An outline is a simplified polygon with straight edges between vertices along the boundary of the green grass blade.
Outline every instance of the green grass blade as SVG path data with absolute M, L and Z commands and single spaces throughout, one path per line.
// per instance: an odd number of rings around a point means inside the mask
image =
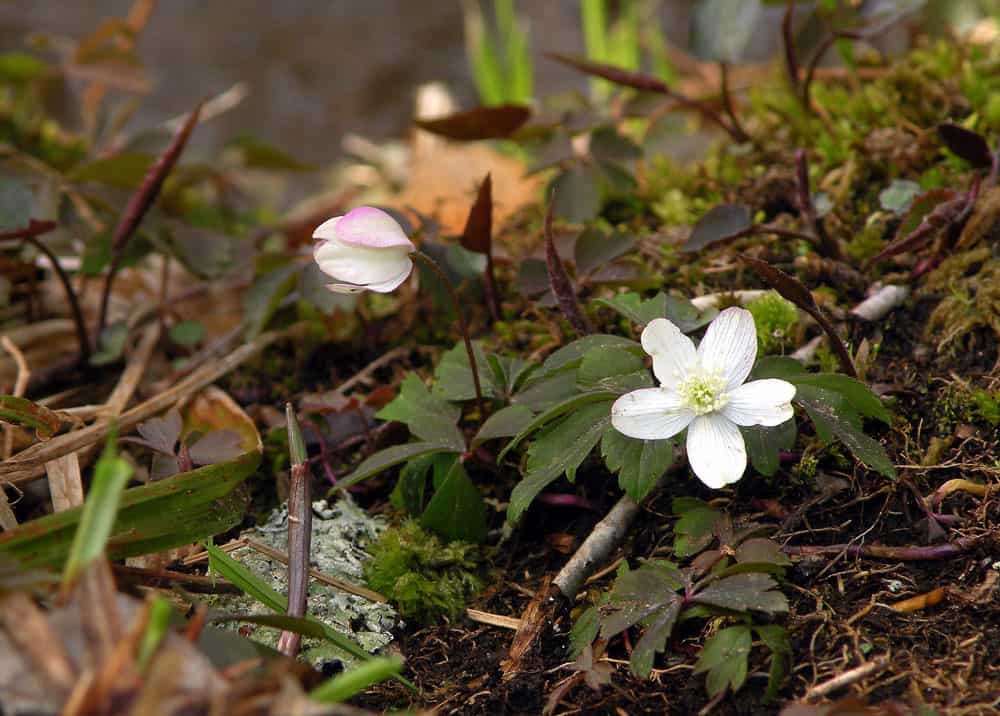
M 149 484 L 123 491 L 111 533 L 106 543 L 106 554 L 110 560 L 160 551 L 202 540 L 209 536 L 227 531 L 239 523 L 243 516 L 247 499 L 245 491 L 236 488 L 253 473 L 260 461 L 260 452 L 252 451 L 232 461 L 210 465 Z M 85 507 L 78 507 L 31 521 L 0 535 L 0 556 L 12 557 L 25 569 L 46 567 L 62 570 L 83 517 Z
M 125 487 L 133 472 L 131 465 L 117 454 L 116 446 L 117 432 L 116 428 L 109 433 L 105 449 L 96 466 L 94 478 L 85 502 L 66 562 L 63 577 L 63 586 L 70 585 L 91 562 L 103 556 L 114 526 Z
M 386 680 L 400 673 L 404 661 L 398 657 L 380 657 L 367 662 L 342 674 L 336 676 L 322 683 L 310 692 L 310 698 L 320 703 L 341 703 L 371 686 Z

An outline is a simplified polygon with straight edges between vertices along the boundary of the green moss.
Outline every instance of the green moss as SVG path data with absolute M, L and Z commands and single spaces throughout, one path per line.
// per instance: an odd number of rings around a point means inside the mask
M 995 427 L 1000 425 L 1000 392 L 992 392 L 980 389 L 972 391 L 972 400 L 975 405 L 975 411 L 978 417 L 991 425 Z
M 388 529 L 368 549 L 373 558 L 365 564 L 365 577 L 370 587 L 384 594 L 397 604 L 400 614 L 425 623 L 432 623 L 443 617 L 454 618 L 460 614 L 469 598 L 482 588 L 482 579 L 477 575 L 476 546 L 458 541 L 445 544 L 436 536 L 422 529 L 417 522 L 410 520 L 400 526 Z
M 768 291 L 759 298 L 749 303 L 746 307 L 753 316 L 757 333 L 759 349 L 764 353 L 773 353 L 781 350 L 788 340 L 798 321 L 798 311 L 794 305 L 773 291 Z

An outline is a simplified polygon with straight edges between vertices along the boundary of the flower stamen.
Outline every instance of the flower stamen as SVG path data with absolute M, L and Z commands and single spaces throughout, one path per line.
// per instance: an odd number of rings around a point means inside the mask
M 677 385 L 677 391 L 682 399 L 684 406 L 696 415 L 703 415 L 721 410 L 729 401 L 729 394 L 725 391 L 726 379 L 721 372 L 693 371 Z

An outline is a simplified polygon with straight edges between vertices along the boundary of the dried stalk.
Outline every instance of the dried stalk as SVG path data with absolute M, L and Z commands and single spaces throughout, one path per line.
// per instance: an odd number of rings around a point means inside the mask
M 312 510 L 310 492 L 311 486 L 307 453 L 292 403 L 286 403 L 286 421 L 291 462 L 291 470 L 288 503 L 288 583 L 287 616 L 305 617 L 308 609 L 308 588 L 311 541 Z M 287 656 L 294 657 L 298 654 L 302 635 L 289 631 L 281 631 L 278 643 L 278 650 Z
M 165 410 L 180 400 L 196 392 L 255 356 L 274 342 L 297 333 L 299 328 L 294 326 L 286 330 L 266 332 L 214 363 L 205 366 L 165 391 L 123 413 L 117 422 L 122 433 L 129 431 L 138 423 Z M 14 457 L 0 464 L 0 478 L 15 484 L 33 479 L 44 473 L 44 463 L 103 440 L 111 429 L 111 420 L 103 420 L 80 430 L 56 437 L 45 443 L 35 445 L 23 451 Z
M 157 198 L 166 178 L 179 158 L 200 116 L 201 104 L 195 107 L 162 155 L 150 168 L 142 182 L 129 201 L 116 228 L 112 241 L 112 256 L 103 288 L 97 325 L 98 340 L 106 324 L 110 296 L 114 281 L 124 255 L 124 251 L 135 230 Z

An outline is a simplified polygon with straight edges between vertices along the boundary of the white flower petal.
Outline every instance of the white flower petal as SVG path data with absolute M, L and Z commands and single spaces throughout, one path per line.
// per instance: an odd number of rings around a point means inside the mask
M 717 489 L 740 480 L 746 468 L 747 460 L 745 443 L 737 425 L 719 413 L 711 413 L 694 419 L 688 428 L 686 447 L 689 464 L 697 477 L 710 488 Z
M 757 339 L 754 321 L 751 312 L 737 307 L 730 307 L 720 313 L 709 326 L 697 352 L 703 367 L 707 370 L 721 373 L 726 377 L 726 391 L 732 391 L 744 382 L 752 369 L 757 354 Z
M 362 287 L 386 285 L 395 281 L 394 287 L 403 281 L 413 267 L 407 251 L 403 248 L 389 249 L 370 249 L 348 246 L 335 239 L 320 241 L 314 249 L 314 258 L 320 270 L 339 283 L 351 284 Z
M 693 413 L 683 408 L 680 396 L 672 391 L 659 388 L 646 388 L 627 393 L 616 400 L 611 409 L 611 423 L 618 431 L 630 437 L 648 440 L 664 439 L 674 436 L 685 428 L 694 417 Z
M 404 249 L 409 253 L 416 249 L 395 219 L 384 211 L 376 208 L 363 206 L 355 209 L 340 217 L 340 221 L 332 228 L 333 237 L 349 247 L 375 249 Z M 324 224 L 317 229 L 317 233 L 326 225 Z M 327 235 L 319 238 L 332 238 Z
M 368 284 L 367 289 L 377 292 L 384 293 L 388 293 L 394 290 L 406 280 L 411 273 L 413 265 L 412 260 L 407 257 L 400 273 L 396 276 L 380 282 Z
M 763 379 L 749 382 L 739 386 L 729 393 L 729 401 L 721 411 L 723 415 L 738 425 L 743 426 L 760 425 L 771 427 L 779 425 L 793 417 L 793 409 L 790 402 L 795 395 L 796 389 L 791 383 L 778 379 Z
M 697 362 L 697 354 L 691 339 L 684 335 L 676 325 L 664 318 L 658 318 L 649 322 L 642 332 L 641 339 L 642 347 L 653 359 L 653 373 L 664 388 L 673 388 Z
M 321 224 L 314 230 L 313 237 L 315 239 L 323 239 L 327 240 L 332 239 L 336 239 L 336 227 L 342 216 L 338 216 L 327 220 Z

